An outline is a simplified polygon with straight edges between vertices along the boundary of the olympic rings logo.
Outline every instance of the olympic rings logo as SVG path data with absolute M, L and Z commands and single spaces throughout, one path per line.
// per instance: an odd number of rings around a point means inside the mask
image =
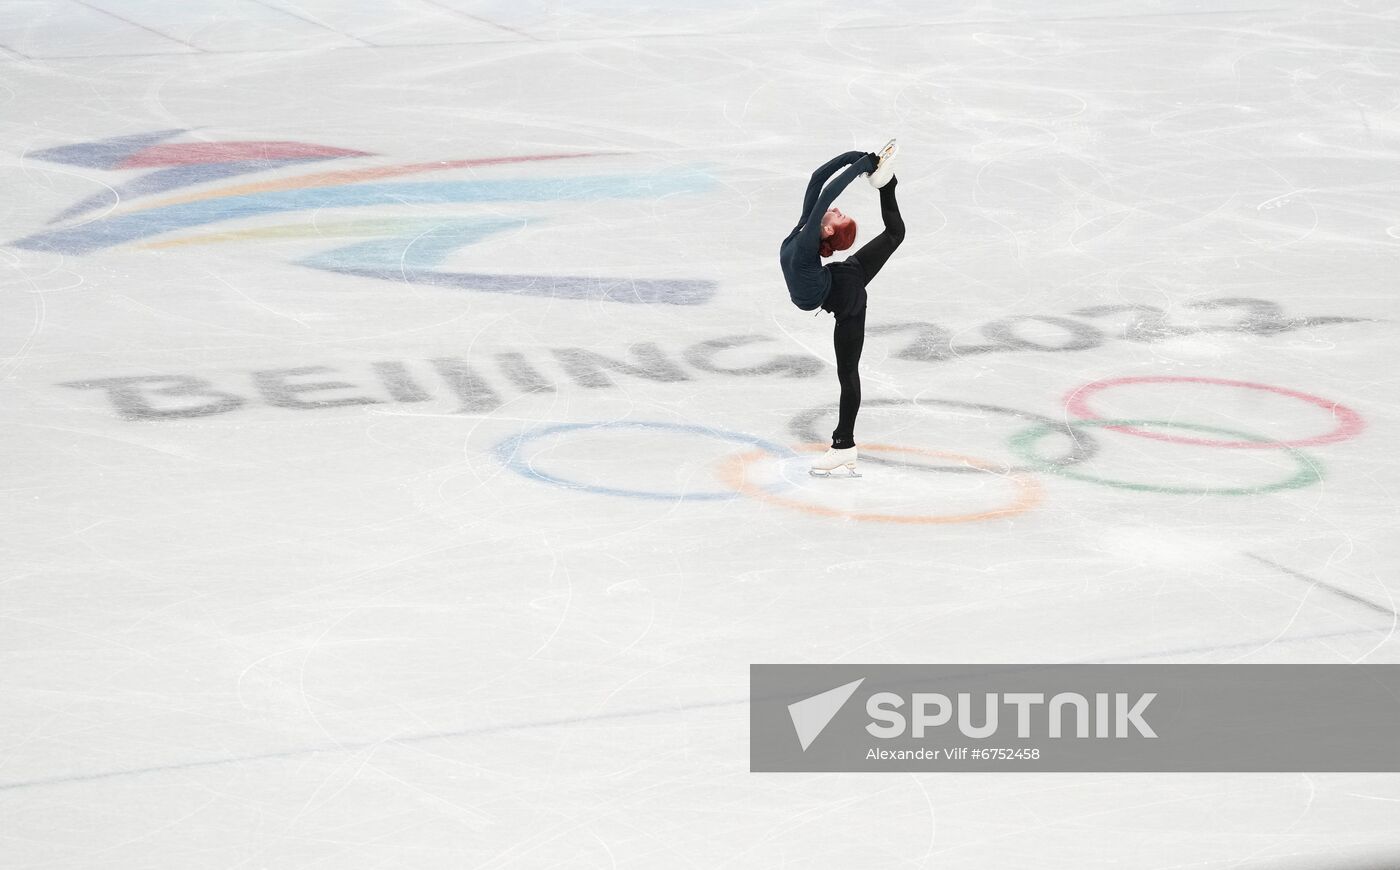
M 1366 426 L 1360 414 L 1342 405 L 1307 393 L 1260 383 L 1216 378 L 1163 376 L 1103 379 L 1080 386 L 1065 396 L 1065 416 L 1059 418 L 994 404 L 925 397 L 866 401 L 864 408 L 897 407 L 945 409 L 978 415 L 1002 416 L 1028 424 L 1011 436 L 1007 445 L 1019 464 L 1009 465 L 949 451 L 885 444 L 862 445 L 862 461 L 921 472 L 990 475 L 1008 488 L 1004 503 L 996 507 L 949 514 L 896 513 L 832 507 L 799 498 L 791 483 L 763 485 L 751 471 L 760 460 L 795 460 L 804 453 L 825 450 L 817 423 L 836 409 L 833 404 L 805 411 L 794 418 L 789 429 L 803 444 L 788 446 L 743 433 L 690 424 L 636 421 L 558 424 L 512 436 L 495 446 L 495 455 L 508 468 L 537 482 L 603 495 L 673 502 L 726 500 L 742 497 L 815 516 L 895 524 L 953 524 L 1003 519 L 1027 512 L 1044 501 L 1044 490 L 1037 476 L 1046 474 L 1132 491 L 1185 495 L 1244 496 L 1304 487 L 1322 480 L 1321 462 L 1298 448 L 1338 442 L 1358 435 Z M 587 430 L 661 430 L 701 436 L 739 445 L 740 449 L 718 461 L 713 473 L 722 488 L 674 492 L 595 485 L 543 470 L 529 457 L 528 444 L 539 439 Z M 1102 417 L 1090 407 L 1090 400 L 1106 391 L 1148 384 L 1194 384 L 1279 396 L 1327 411 L 1333 428 L 1314 436 L 1279 440 L 1231 428 L 1166 419 Z M 1105 431 L 1174 444 L 1232 450 L 1276 450 L 1290 457 L 1294 470 L 1276 481 L 1248 486 L 1190 486 L 1180 482 L 1150 483 L 1116 478 L 1089 470 L 1102 448 L 1095 433 Z M 1069 446 L 1056 455 L 1046 455 L 1041 447 L 1052 434 Z

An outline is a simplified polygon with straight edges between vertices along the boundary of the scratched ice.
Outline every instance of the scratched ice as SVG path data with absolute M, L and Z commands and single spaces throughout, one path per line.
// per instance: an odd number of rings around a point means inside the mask
M 1400 778 L 1392 775 L 757 775 L 747 772 L 747 666 L 753 662 L 1394 662 L 1397 657 L 1397 287 L 1400 270 L 1400 57 L 1393 4 L 1016 3 L 610 2 L 30 0 L 0 15 L 0 407 L 4 408 L 0 620 L 0 864 L 16 867 L 1356 867 L 1400 849 Z M 838 151 L 875 148 L 891 135 L 902 142 L 899 194 L 910 236 L 871 288 L 859 480 L 813 481 L 804 464 L 835 423 L 830 320 L 791 307 L 775 259 L 812 168 Z M 868 239 L 879 223 L 875 193 L 861 181 L 841 199 Z

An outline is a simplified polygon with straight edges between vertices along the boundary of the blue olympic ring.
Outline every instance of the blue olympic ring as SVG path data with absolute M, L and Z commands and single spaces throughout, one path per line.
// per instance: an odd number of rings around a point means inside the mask
M 748 434 L 695 425 L 640 421 L 614 421 L 589 423 L 559 424 L 514 435 L 497 444 L 493 449 L 498 459 L 508 468 L 528 478 L 570 489 L 599 494 L 666 501 L 715 500 L 726 500 L 740 497 L 740 493 L 731 490 L 672 493 L 604 487 L 572 481 L 537 469 L 522 455 L 522 448 L 530 442 L 553 434 L 580 430 L 625 428 L 679 432 L 706 436 L 753 446 L 782 458 L 792 458 L 798 456 L 797 452 L 787 447 Z

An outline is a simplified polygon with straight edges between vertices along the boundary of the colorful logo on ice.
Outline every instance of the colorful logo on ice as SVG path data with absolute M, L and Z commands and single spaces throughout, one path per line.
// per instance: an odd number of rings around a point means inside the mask
M 714 282 L 613 276 L 444 271 L 440 268 L 452 253 L 503 231 L 518 229 L 538 217 L 504 216 L 492 208 L 485 214 L 338 217 L 345 210 L 380 207 L 568 202 L 660 197 L 703 192 L 711 186 L 712 176 L 696 168 L 652 173 L 493 177 L 521 164 L 616 156 L 584 152 L 499 156 L 386 165 L 367 152 L 287 141 L 171 142 L 184 130 L 166 130 L 52 148 L 27 155 L 41 161 L 138 174 L 107 191 L 80 201 L 52 218 L 50 228 L 11 243 L 25 249 L 79 255 L 128 243 L 159 249 L 275 239 L 361 239 L 296 261 L 301 266 L 359 277 L 487 292 L 630 303 L 700 304 L 714 295 Z M 315 220 L 247 226 L 247 220 L 296 213 L 314 213 Z M 468 179 L 422 180 L 423 176 L 466 169 L 481 173 Z M 342 167 L 288 175 L 288 169 L 331 161 Z M 211 188 L 213 183 L 241 175 L 265 177 Z M 211 232 L 203 228 L 232 221 L 240 225 Z

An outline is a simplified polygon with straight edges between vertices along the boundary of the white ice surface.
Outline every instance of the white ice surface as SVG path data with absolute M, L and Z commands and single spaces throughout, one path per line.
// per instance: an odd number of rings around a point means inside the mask
M 750 662 L 1395 662 L 1400 419 L 1396 360 L 1400 249 L 1400 12 L 1387 3 L 1191 3 L 608 2 L 31 0 L 6 4 L 0 24 L 0 522 L 0 867 L 541 867 L 1318 868 L 1400 853 L 1400 775 L 762 775 L 748 773 L 746 684 Z M 874 147 L 900 137 L 899 193 L 909 238 L 872 286 L 858 438 L 869 456 L 939 464 L 964 455 L 992 470 L 952 473 L 864 462 L 860 481 L 809 481 L 799 459 L 750 458 L 747 438 L 793 446 L 792 421 L 835 400 L 829 318 L 795 310 L 775 262 L 812 168 L 839 151 Z M 659 196 L 331 207 L 228 219 L 78 254 L 13 244 L 56 227 L 102 226 L 160 200 L 316 172 L 564 152 L 593 157 L 467 167 L 392 180 L 452 183 L 611 177 L 689 179 Z M 492 293 L 413 280 L 407 241 L 399 280 L 318 271 L 296 262 L 374 237 L 317 236 L 322 226 L 394 219 L 501 221 L 504 228 L 446 256 L 443 272 L 714 282 L 703 304 L 669 305 Z M 1010 477 L 1011 438 L 1031 423 L 975 404 L 1065 421 L 1067 394 L 1101 378 L 1226 378 L 1322 398 L 1196 382 L 1125 384 L 1090 399 L 1099 413 L 1305 441 L 1333 430 L 1351 408 L 1365 429 L 1297 453 L 1175 444 L 1094 428 L 1101 452 L 1074 470 L 1148 486 L 1256 489 L 1316 467 L 1308 486 L 1240 494 L 1162 494 L 1039 472 Z M 282 167 L 143 197 L 117 193 L 144 172 L 68 165 L 32 156 L 54 147 L 178 127 L 173 143 L 283 140 L 373 152 L 371 156 Z M 97 380 L 163 375 L 196 378 L 243 403 L 225 414 L 125 420 Z M 374 400 L 313 409 L 271 405 L 253 373 L 288 383 L 347 385 L 296 394 L 306 401 Z M 840 201 L 869 238 L 879 225 L 876 193 L 859 182 Z M 792 481 L 784 502 L 729 495 L 738 462 L 753 482 Z M 890 523 L 870 517 L 976 515 L 1021 499 L 1025 512 L 967 523 Z M 465 403 L 433 361 L 447 358 L 480 378 Z M 381 364 L 399 363 L 424 400 L 395 400 Z M 496 447 L 531 433 L 515 454 L 519 467 L 580 485 L 565 488 L 507 466 Z M 52 216 L 107 190 L 105 206 L 51 226 Z M 590 376 L 584 351 L 634 366 Z M 150 395 L 149 407 L 179 410 L 210 399 Z M 300 237 L 217 237 L 276 225 Z M 642 500 L 604 490 L 652 490 L 690 497 Z M 1049 455 L 1069 445 L 1053 432 L 1036 444 Z M 521 389 L 522 365 L 548 390 Z

